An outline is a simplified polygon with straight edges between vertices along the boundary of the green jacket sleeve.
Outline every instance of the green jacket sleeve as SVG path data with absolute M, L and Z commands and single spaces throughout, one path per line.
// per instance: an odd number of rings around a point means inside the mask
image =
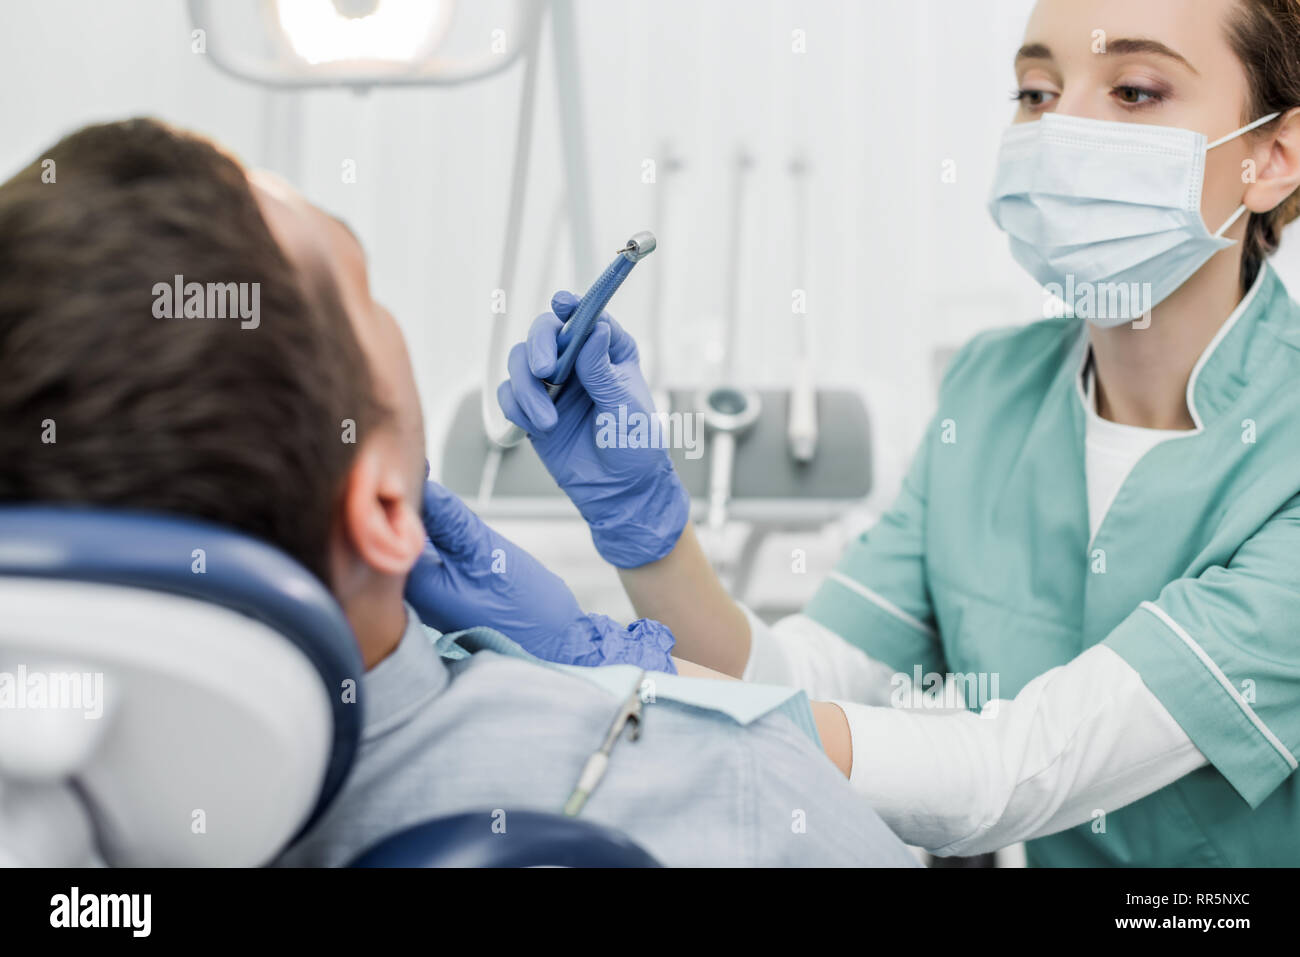
M 1213 566 L 1197 577 L 1177 580 L 1165 586 L 1155 602 L 1144 602 L 1104 640 L 1130 664 L 1201 751 L 1253 808 L 1258 805 L 1297 768 L 1300 745 L 1300 499 L 1297 495 L 1239 548 L 1227 566 Z

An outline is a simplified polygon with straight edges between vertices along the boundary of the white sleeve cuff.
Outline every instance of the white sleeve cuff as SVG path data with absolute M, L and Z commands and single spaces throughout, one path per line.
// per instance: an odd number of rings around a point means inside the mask
M 750 654 L 741 680 L 799 688 L 815 699 L 838 697 L 860 702 L 885 704 L 900 680 L 906 680 L 908 676 L 900 676 L 890 667 L 873 659 L 838 635 L 803 614 L 790 615 L 770 627 L 742 604 L 750 628 L 751 642 Z
M 1109 648 L 1100 645 L 1030 681 L 1013 700 L 990 701 L 981 713 L 935 714 L 931 709 L 871 707 L 837 700 L 849 723 L 852 754 L 850 783 L 904 841 L 942 855 L 972 855 L 1059 831 L 1088 820 L 1097 808 L 1110 812 L 1160 789 L 1205 764 L 1205 758 L 1142 681 L 1138 673 Z

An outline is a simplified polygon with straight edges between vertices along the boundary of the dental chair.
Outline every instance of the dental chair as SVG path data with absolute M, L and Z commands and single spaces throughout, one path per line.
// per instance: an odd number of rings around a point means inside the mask
M 343 611 L 315 577 L 275 548 L 205 522 L 138 512 L 57 506 L 0 506 L 0 866 L 250 866 L 268 863 L 318 819 L 343 785 L 358 748 L 362 722 L 360 653 Z M 492 834 L 489 811 L 427 822 L 390 836 L 358 859 L 361 866 L 645 866 L 656 862 L 623 836 L 593 824 L 542 813 L 514 812 L 508 834 Z

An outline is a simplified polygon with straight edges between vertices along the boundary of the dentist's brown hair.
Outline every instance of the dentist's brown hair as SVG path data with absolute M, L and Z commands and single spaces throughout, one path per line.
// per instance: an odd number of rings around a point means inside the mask
M 1235 53 L 1244 66 L 1250 88 L 1249 99 L 1241 118 L 1243 125 L 1274 112 L 1283 112 L 1300 106 L 1300 0 L 1241 0 L 1228 23 L 1228 36 Z M 1270 212 L 1250 215 L 1243 250 L 1242 283 L 1245 288 L 1253 282 L 1265 258 L 1278 248 L 1283 227 L 1300 217 L 1300 190 Z

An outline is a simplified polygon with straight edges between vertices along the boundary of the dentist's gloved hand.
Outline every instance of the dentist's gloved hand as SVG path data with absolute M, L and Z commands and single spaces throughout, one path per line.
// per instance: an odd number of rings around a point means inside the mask
M 629 429 L 635 429 L 639 416 L 653 413 L 653 403 L 638 364 L 638 352 L 634 340 L 606 313 L 602 313 L 576 362 L 572 379 L 554 402 L 547 394 L 543 380 L 554 372 L 557 362 L 557 336 L 579 301 L 573 294 L 562 290 L 552 298 L 552 311 L 535 319 L 525 342 L 514 345 L 508 358 L 509 379 L 498 388 L 498 400 L 507 418 L 525 431 L 549 472 L 578 508 L 602 557 L 616 567 L 631 568 L 654 562 L 672 551 L 689 517 L 689 499 L 664 448 L 631 448 L 626 440 Z
M 435 482 L 426 481 L 421 516 L 429 541 L 407 580 L 405 596 L 424 624 L 447 633 L 482 625 L 496 629 L 538 657 L 557 662 L 582 665 L 631 664 L 649 670 L 677 673 L 669 654 L 675 642 L 670 629 L 655 620 L 640 619 L 625 628 L 605 615 L 584 615 L 566 584 L 528 553 L 493 530 L 453 493 Z

